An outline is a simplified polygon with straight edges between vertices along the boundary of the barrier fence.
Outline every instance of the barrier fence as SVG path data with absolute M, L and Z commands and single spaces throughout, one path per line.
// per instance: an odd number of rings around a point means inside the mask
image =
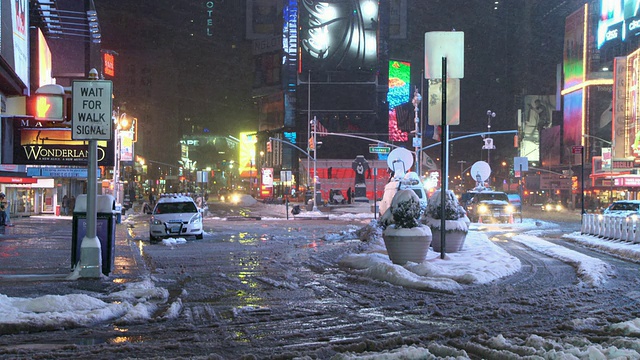
M 628 217 L 612 215 L 592 214 L 584 214 L 581 229 L 581 233 L 596 236 L 604 239 L 621 240 L 636 243 L 640 243 L 640 231 L 636 231 L 640 221 L 639 217 L 633 216 Z

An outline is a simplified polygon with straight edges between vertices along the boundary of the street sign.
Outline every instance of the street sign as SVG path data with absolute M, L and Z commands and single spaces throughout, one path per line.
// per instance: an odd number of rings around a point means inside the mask
M 369 148 L 369 152 L 373 154 L 373 153 L 380 154 L 389 154 L 390 152 L 390 147 L 386 146 L 370 146 Z
M 583 147 L 578 145 L 574 145 L 573 147 L 572 145 L 572 154 L 582 154 L 582 151 Z
M 112 82 L 105 80 L 75 80 L 72 86 L 72 140 L 111 140 L 113 132 L 112 109 Z

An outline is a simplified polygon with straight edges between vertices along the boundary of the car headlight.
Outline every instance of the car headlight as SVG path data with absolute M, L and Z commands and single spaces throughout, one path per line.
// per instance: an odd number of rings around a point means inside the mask
M 558 204 L 557 206 L 556 204 L 556 211 L 562 211 L 562 205 Z
M 478 213 L 482 214 L 490 212 L 489 211 L 488 206 L 484 205 L 479 205 L 477 209 L 478 209 Z
M 223 203 L 225 201 L 225 197 L 226 196 L 222 195 L 221 194 L 220 199 Z
M 151 222 L 154 225 L 162 225 L 163 223 L 163 222 L 157 219 L 153 218 L 152 217 Z
M 515 212 L 515 207 L 512 205 L 508 205 L 505 210 L 509 214 L 511 214 Z
M 196 214 L 190 219 L 190 223 L 195 224 L 201 223 L 202 222 L 202 218 L 200 214 Z
M 240 196 L 237 194 L 233 194 L 231 197 L 230 201 L 233 203 L 238 203 L 240 200 Z
M 548 205 L 545 205 L 545 210 L 550 211 L 552 210 L 552 206 L 550 204 L 546 204 Z

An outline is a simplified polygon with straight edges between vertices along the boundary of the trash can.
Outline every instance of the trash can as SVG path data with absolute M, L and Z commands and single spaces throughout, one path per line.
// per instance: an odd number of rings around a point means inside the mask
M 60 205 L 56 205 L 55 210 L 55 216 L 60 216 L 61 212 L 61 207 Z
M 102 262 L 102 274 L 108 276 L 113 268 L 115 256 L 115 235 L 116 225 L 115 198 L 110 195 L 98 195 L 96 203 L 97 220 L 96 227 L 96 234 L 100 242 Z M 87 226 L 87 201 L 86 194 L 78 195 L 73 211 L 72 224 L 72 239 L 71 262 L 72 272 L 80 260 L 82 239 L 85 237 Z

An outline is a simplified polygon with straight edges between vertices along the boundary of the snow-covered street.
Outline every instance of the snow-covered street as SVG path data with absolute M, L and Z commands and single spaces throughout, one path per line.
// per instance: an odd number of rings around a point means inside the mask
M 155 245 L 144 244 L 145 222 L 131 217 L 121 226 L 129 226 L 130 242 L 140 249 L 148 271 L 143 278 L 113 286 L 113 291 L 17 297 L 0 294 L 0 356 L 4 358 L 29 357 L 37 352 L 50 359 L 85 355 L 98 351 L 104 358 L 127 357 L 203 357 L 235 358 L 243 356 L 290 358 L 381 359 L 465 358 L 628 359 L 640 357 L 637 282 L 640 245 L 600 239 L 573 231 L 565 234 L 558 224 L 528 218 L 512 224 L 472 224 L 462 251 L 444 256 L 430 250 L 423 264 L 393 265 L 387 256 L 381 233 L 370 213 L 332 213 L 327 220 L 300 220 L 263 216 L 260 221 L 232 222 L 212 215 L 205 220 L 207 232 L 204 241 L 169 239 Z M 101 340 L 88 347 L 70 339 L 77 337 Z

